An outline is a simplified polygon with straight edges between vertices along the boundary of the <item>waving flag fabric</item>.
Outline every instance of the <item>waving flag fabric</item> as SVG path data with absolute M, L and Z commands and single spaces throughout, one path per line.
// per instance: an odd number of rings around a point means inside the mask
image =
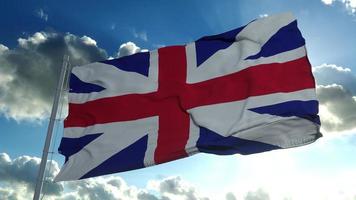
M 138 53 L 130 56 L 99 62 L 73 68 L 70 79 L 69 114 L 64 123 L 64 134 L 59 149 L 66 159 L 65 163 L 57 177 L 56 181 L 81 179 L 141 168 L 182 158 L 201 152 L 223 155 L 234 154 L 252 154 L 277 149 L 294 147 L 311 143 L 321 136 L 319 129 L 318 104 L 315 93 L 315 84 L 310 64 L 306 55 L 305 42 L 297 26 L 297 22 L 291 14 L 282 14 L 256 20 L 243 27 L 217 35 L 204 37 L 186 45 L 165 47 L 154 51 Z

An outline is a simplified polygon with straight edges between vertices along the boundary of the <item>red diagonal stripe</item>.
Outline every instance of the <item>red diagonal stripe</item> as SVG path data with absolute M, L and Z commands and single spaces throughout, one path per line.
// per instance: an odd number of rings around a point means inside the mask
M 189 84 L 183 94 L 182 102 L 184 109 L 189 109 L 200 106 L 235 101 L 242 100 L 252 96 L 257 96 L 280 92 L 291 92 L 315 87 L 315 82 L 311 70 L 311 66 L 306 56 L 302 58 L 284 63 L 276 63 L 253 66 L 238 72 L 199 83 Z

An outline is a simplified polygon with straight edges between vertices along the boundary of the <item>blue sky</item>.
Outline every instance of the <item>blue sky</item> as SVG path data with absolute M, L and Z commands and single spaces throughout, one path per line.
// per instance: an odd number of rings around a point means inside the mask
M 352 156 L 356 151 L 356 65 L 354 60 L 356 51 L 356 0 L 289 0 L 191 1 L 106 1 L 102 4 L 95 1 L 1 1 L 0 9 L 0 154 L 0 198 L 27 199 L 32 190 L 33 180 L 21 177 L 21 173 L 29 174 L 33 173 L 26 164 L 31 163 L 38 167 L 38 159 L 41 155 L 48 121 L 48 116 L 55 84 L 64 49 L 72 53 L 73 64 L 82 64 L 120 55 L 134 53 L 143 49 L 151 50 L 164 46 L 188 43 L 206 35 L 216 34 L 236 28 L 264 15 L 270 15 L 291 10 L 298 20 L 299 26 L 306 40 L 308 53 L 318 85 L 317 93 L 321 104 L 320 113 L 323 124 L 324 137 L 314 144 L 304 147 L 249 156 L 228 156 L 198 155 L 185 159 L 157 166 L 74 184 L 48 186 L 53 189 L 50 198 L 74 199 L 79 192 L 96 193 L 95 189 L 88 191 L 82 184 L 94 185 L 106 189 L 105 195 L 117 197 L 130 190 L 134 194 L 145 191 L 147 195 L 166 196 L 172 199 L 183 199 L 189 195 L 214 199 L 281 199 L 285 198 L 298 199 L 356 199 L 356 193 L 351 187 L 356 184 L 356 161 Z M 125 188 L 112 189 L 109 183 L 115 178 L 126 184 Z M 166 184 L 173 184 L 182 193 L 176 193 L 166 189 Z M 54 158 L 56 163 L 62 164 L 63 158 L 55 153 Z M 55 151 L 59 142 L 61 127 L 58 132 Z M 55 173 L 55 163 L 49 173 Z M 20 188 L 17 192 L 12 188 Z

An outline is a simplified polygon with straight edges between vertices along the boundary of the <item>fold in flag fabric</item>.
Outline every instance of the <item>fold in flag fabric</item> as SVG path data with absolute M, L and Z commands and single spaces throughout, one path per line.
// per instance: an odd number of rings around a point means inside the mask
M 65 162 L 55 181 L 76 180 L 151 166 L 189 156 L 201 152 L 221 155 L 240 154 L 250 154 L 305 145 L 313 142 L 321 136 L 314 80 L 306 53 L 305 41 L 298 28 L 296 20 L 290 12 L 255 20 L 245 26 L 217 35 L 207 36 L 186 45 L 170 46 L 147 52 L 143 52 L 121 58 L 97 62 L 73 68 L 70 77 L 69 106 L 69 114 L 64 123 L 64 134 L 58 151 L 65 156 Z

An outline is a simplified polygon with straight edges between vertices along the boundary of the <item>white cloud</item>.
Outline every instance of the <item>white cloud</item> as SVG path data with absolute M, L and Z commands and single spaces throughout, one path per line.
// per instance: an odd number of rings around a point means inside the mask
M 48 21 L 48 14 L 46 13 L 45 12 L 43 9 L 40 9 L 36 11 L 37 16 L 45 21 Z
M 322 0 L 323 3 L 327 5 L 331 5 L 335 0 Z
M 128 41 L 130 42 L 125 43 L 121 45 L 120 45 L 117 55 L 117 57 L 121 57 L 131 55 L 142 51 L 140 47 L 138 47 L 135 43 Z
M 104 176 L 82 180 L 59 183 L 52 183 L 53 178 L 59 171 L 58 164 L 54 161 L 48 162 L 46 175 L 48 180 L 43 187 L 47 199 L 71 199 L 94 200 L 98 199 L 113 200 L 119 199 L 126 200 L 176 200 L 180 199 L 199 200 L 209 200 L 207 198 L 200 197 L 196 189 L 184 181 L 179 177 L 172 177 L 161 180 L 153 180 L 150 184 L 156 185 L 150 188 L 154 190 L 153 194 L 146 188 L 138 188 L 134 186 L 129 186 L 122 178 L 115 176 Z M 0 199 L 14 199 L 23 200 L 33 196 L 34 186 L 40 162 L 39 158 L 27 156 L 21 156 L 12 160 L 6 153 L 0 153 Z
M 81 36 L 81 40 L 82 40 L 84 44 L 88 45 L 97 46 L 97 44 L 95 40 L 87 36 L 83 36 L 82 38 Z
M 18 39 L 19 46 L 26 49 L 31 48 L 40 44 L 46 41 L 48 37 L 51 37 L 52 35 L 52 34 L 44 32 L 37 32 L 32 36 L 28 37 L 27 39 L 21 38 Z
M 322 64 L 322 65 L 315 67 L 313 67 L 313 73 L 317 81 L 317 84 L 322 85 L 327 85 L 336 84 L 341 85 L 346 89 L 350 91 L 355 95 L 356 95 L 356 77 L 353 73 L 350 68 L 334 65 L 336 64 Z
M 346 8 L 347 8 L 353 13 L 355 13 L 356 11 L 356 0 L 343 0 L 341 1 L 345 4 Z
M 328 106 L 323 105 L 319 105 L 319 112 L 321 119 L 323 125 L 325 126 L 324 124 L 328 124 L 326 126 L 330 126 L 332 127 L 341 125 L 343 123 L 341 119 L 333 114 L 327 107 Z
M 317 94 L 320 104 L 321 104 L 320 109 L 320 114 L 322 123 L 322 127 L 327 131 L 334 132 L 349 130 L 356 128 L 356 102 L 354 96 L 347 90 L 343 86 L 335 84 L 330 85 L 325 85 L 327 86 L 319 85 L 317 88 Z
M 30 194 L 31 197 L 35 186 L 35 181 L 37 177 L 38 168 L 40 163 L 40 159 L 36 157 L 25 156 L 21 156 L 12 160 L 6 153 L 0 153 L 0 199 L 6 199 L 12 197 L 16 199 L 27 199 Z M 47 194 L 51 196 L 56 195 L 54 196 L 60 195 L 63 191 L 63 183 L 55 183 L 51 182 L 56 174 L 59 172 L 59 168 L 56 162 L 52 161 L 47 163 L 48 168 L 46 169 L 46 173 L 48 182 L 44 188 L 44 190 Z M 5 197 L 7 198 L 1 198 L 1 196 Z
M 100 60 L 108 59 L 106 51 L 97 46 L 97 42 L 92 38 L 85 35 L 81 37 L 68 33 L 62 34 L 54 32 L 37 32 L 26 38 L 18 38 L 18 47 L 10 49 L 0 43 L 0 115 L 19 121 L 34 121 L 38 122 L 48 117 L 50 110 L 56 84 L 59 76 L 60 68 L 62 65 L 63 55 L 67 53 L 70 57 L 70 62 L 71 66 L 81 65 Z M 121 45 L 117 54 L 118 57 L 129 55 L 140 52 L 144 52 L 148 49 L 142 49 L 132 42 L 128 42 Z M 110 56 L 109 59 L 114 59 Z
M 328 5 L 332 5 L 333 3 L 338 2 L 344 4 L 344 5 L 348 11 L 352 12 L 350 13 L 355 13 L 356 11 L 356 0 L 321 0 L 324 4 Z
M 69 54 L 71 65 L 80 65 L 95 61 L 102 60 L 107 58 L 106 52 L 102 49 L 96 46 L 96 41 L 86 36 L 81 37 L 68 33 L 62 34 L 51 32 L 38 32 L 27 38 L 18 38 L 18 47 L 11 49 L 1 48 L 5 49 L 6 53 L 0 53 L 0 114 L 8 118 L 18 121 L 26 120 L 31 121 L 40 121 L 46 118 L 49 114 L 53 96 L 64 54 Z
M 235 196 L 232 192 L 228 192 L 225 197 L 226 199 L 227 200 L 237 200 Z
M 262 18 L 268 17 L 268 14 L 260 14 L 259 17 Z
M 338 66 L 334 64 L 323 64 L 319 66 L 313 68 L 313 73 L 318 72 L 325 70 L 332 70 L 340 72 L 351 72 L 351 69 L 350 68 L 346 68 L 339 66 Z
M 269 200 L 270 198 L 268 193 L 263 190 L 264 189 L 259 188 L 258 190 L 254 191 L 249 191 L 245 197 L 244 199 L 247 200 Z
M 150 180 L 145 188 L 139 188 L 132 185 L 128 185 L 125 180 L 117 176 L 104 176 L 82 180 L 58 183 L 47 181 L 44 186 L 46 195 L 45 199 L 71 200 L 76 199 L 90 200 L 103 199 L 142 200 L 210 200 L 219 199 L 234 200 L 238 199 L 251 200 L 262 200 L 311 199 L 315 200 L 330 199 L 341 199 L 352 200 L 355 195 L 354 186 L 356 183 L 356 170 L 344 170 L 337 173 L 317 173 L 308 167 L 303 170 L 299 165 L 304 163 L 297 162 L 296 158 L 293 153 L 303 152 L 303 148 L 298 149 L 278 151 L 248 156 L 238 156 L 238 160 L 236 166 L 237 174 L 234 171 L 218 173 L 229 173 L 229 179 L 235 180 L 230 188 L 219 188 L 220 184 L 216 182 L 216 190 L 219 191 L 229 189 L 230 192 L 225 193 L 222 197 L 216 198 L 212 198 L 214 191 L 203 195 L 196 187 L 179 176 L 174 176 L 165 178 L 158 180 Z M 39 158 L 27 156 L 21 156 L 12 160 L 6 153 L 0 153 L 0 199 L 16 199 L 20 200 L 32 198 L 35 176 L 39 166 Z M 51 161 L 52 168 L 48 172 L 50 181 L 58 172 L 58 165 L 55 161 Z
M 4 46 L 6 45 L 0 44 L 0 54 L 1 54 L 9 50 L 8 47 Z
M 108 200 L 113 199 L 132 200 L 136 199 L 149 200 L 149 194 L 146 190 L 136 188 L 132 186 L 128 186 L 124 180 L 118 177 L 110 176 L 96 178 L 62 183 L 56 183 L 52 182 L 53 178 L 59 171 L 57 162 L 53 161 L 47 163 L 46 176 L 46 181 L 43 187 L 43 191 L 47 199 L 77 199 L 90 200 L 103 199 Z M 5 153 L 0 153 L 0 199 L 12 199 L 23 200 L 32 198 L 36 179 L 40 161 L 38 157 L 22 156 L 12 159 Z M 142 198 L 138 198 L 139 195 Z
M 111 176 L 109 177 L 100 177 L 93 179 L 89 179 L 81 181 L 68 182 L 66 186 L 72 191 L 73 191 L 72 195 L 79 197 L 82 199 L 103 199 L 107 200 L 124 199 L 135 199 L 139 192 L 138 188 L 128 186 L 122 178 L 116 177 Z
M 32 196 L 31 193 L 28 192 L 26 187 L 17 186 L 18 187 L 5 187 L 1 188 L 0 186 L 0 199 L 9 200 L 25 200 Z
M 178 176 L 174 176 L 176 177 L 170 177 L 157 181 L 158 180 L 150 181 L 149 183 L 149 187 L 154 190 L 158 191 L 163 197 L 170 199 L 179 199 L 200 200 L 207 200 L 210 198 L 205 197 L 197 191 L 195 187 L 184 181 Z
M 346 131 L 351 130 L 356 128 L 356 106 L 356 77 L 350 68 L 338 66 L 334 64 L 323 64 L 313 68 L 313 73 L 316 79 L 317 85 L 317 93 L 320 105 L 319 107 L 321 120 L 322 124 L 322 128 L 327 132 L 335 132 Z

